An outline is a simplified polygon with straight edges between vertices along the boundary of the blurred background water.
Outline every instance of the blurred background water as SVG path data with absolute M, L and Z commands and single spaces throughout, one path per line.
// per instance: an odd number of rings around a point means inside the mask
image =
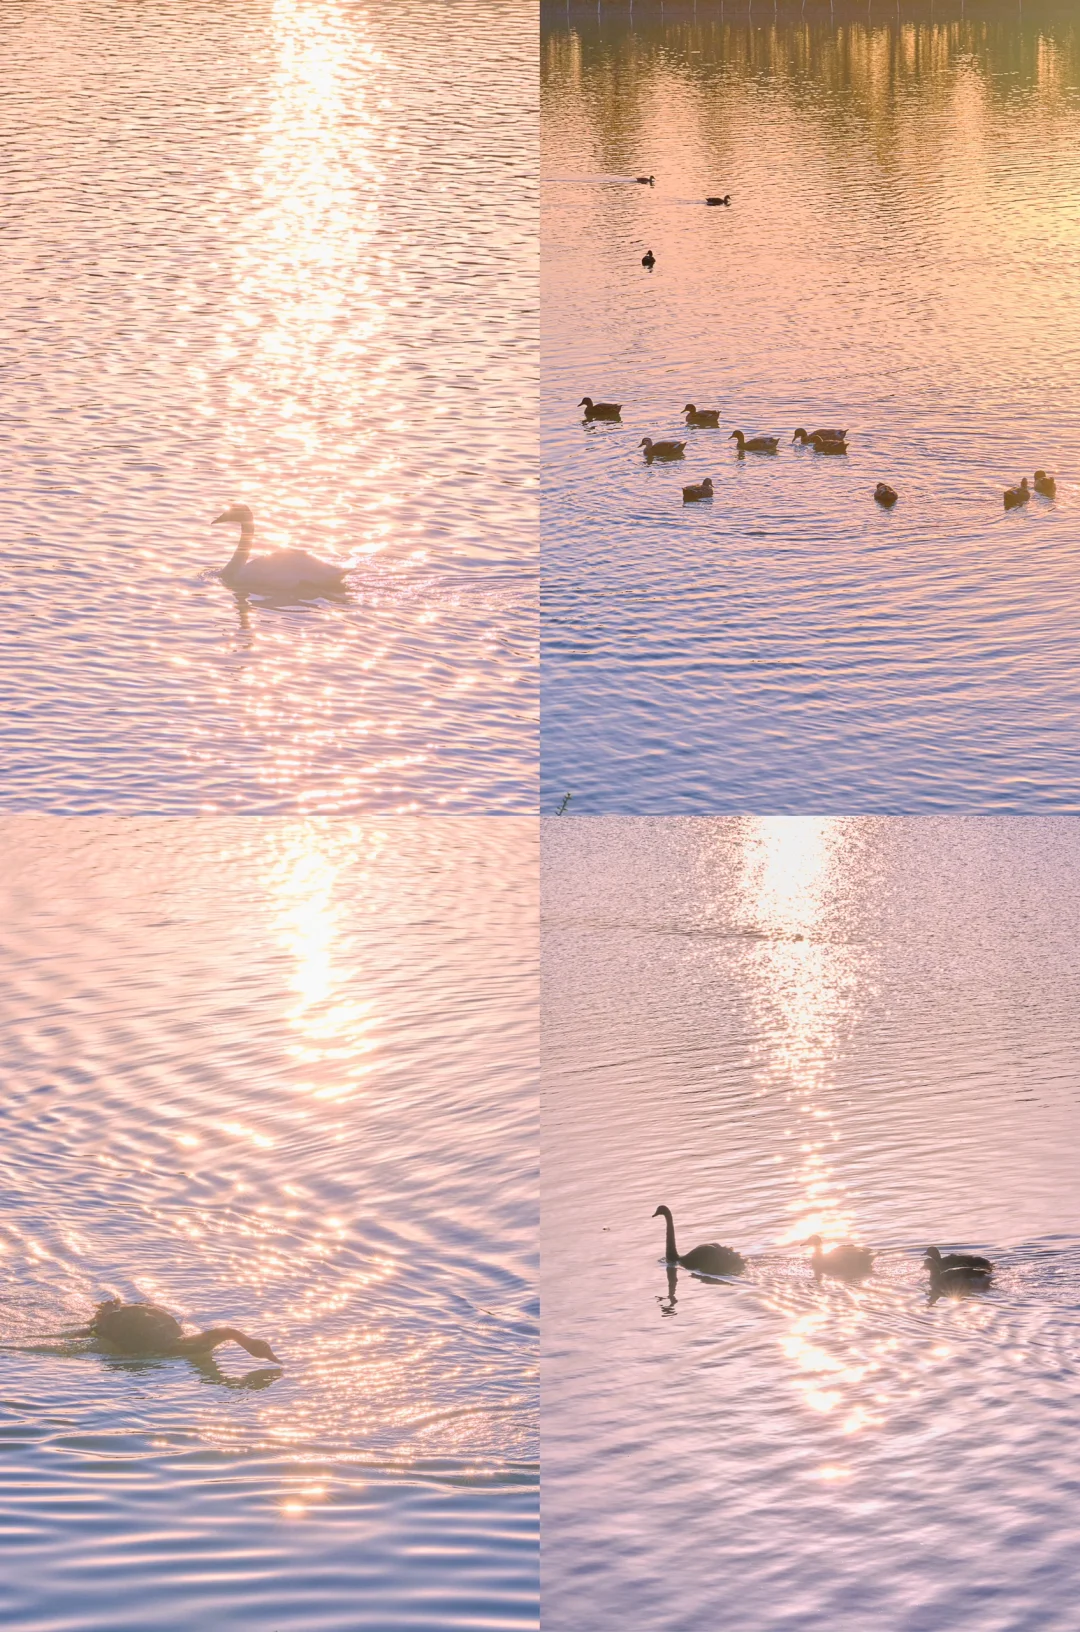
M 1072 723 L 1080 698 L 1075 657 L 1080 343 L 1075 294 L 1080 276 L 1080 31 L 1075 7 L 1000 0 L 787 0 L 604 0 L 602 4 L 553 3 L 542 7 L 543 807 L 550 812 L 569 790 L 580 813 L 745 810 L 906 811 L 1075 809 L 1080 755 Z M 1005 513 L 1002 492 L 1039 466 L 1057 475 L 1058 497 Z M 795 427 L 848 427 L 850 454 L 834 459 L 790 447 Z M 680 465 L 645 464 L 638 442 L 678 435 L 690 444 Z M 737 459 L 732 429 L 781 436 L 779 456 Z M 582 424 L 582 395 L 624 403 L 622 425 Z M 688 402 L 720 410 L 720 430 L 683 431 L 680 409 Z M 713 502 L 682 507 L 681 485 L 712 476 Z M 871 500 L 880 479 L 901 493 L 891 514 Z M 731 208 L 706 208 L 705 196 L 726 194 Z
M 182 821 L 16 817 L 2 822 L 5 868 L 0 904 L 0 1621 L 23 1632 L 188 1632 L 196 1625 L 284 1632 L 538 1626 L 536 825 L 527 819 L 398 819 L 387 829 L 348 820 L 219 819 Z M 285 1365 L 277 1372 L 229 1345 L 213 1365 L 107 1358 L 85 1341 L 35 1337 L 87 1319 L 98 1298 L 154 1299 L 197 1328 L 228 1323 L 268 1340 Z
M 0 211 L 0 637 L 6 650 L 0 748 L 0 801 L 7 809 L 162 812 L 530 811 L 536 804 L 536 23 L 528 0 L 399 0 L 391 7 L 336 0 L 254 0 L 132 6 L 116 0 L 0 0 L 0 156 L 6 181 Z M 343 599 L 289 606 L 237 600 L 214 575 L 236 543 L 233 531 L 208 524 L 234 501 L 251 505 L 263 546 L 298 545 L 355 568 Z
M 1079 1123 L 1080 825 L 1071 819 L 569 819 L 544 823 L 544 1115 L 543 1168 L 544 1627 L 552 1632 L 695 1632 L 704 1627 L 772 1632 L 1069 1629 L 1076 1624 L 1080 1490 L 1073 1450 L 1080 1427 L 1080 1210 L 1074 1172 Z M 920 1250 L 929 1244 L 986 1252 L 999 1266 L 991 1293 L 929 1303 Z M 711 1284 L 682 1270 L 668 1286 L 659 1203 L 673 1208 L 680 1249 L 719 1239 L 749 1256 L 745 1277 Z M 873 1275 L 859 1287 L 812 1279 L 804 1239 L 813 1231 L 879 1249 Z

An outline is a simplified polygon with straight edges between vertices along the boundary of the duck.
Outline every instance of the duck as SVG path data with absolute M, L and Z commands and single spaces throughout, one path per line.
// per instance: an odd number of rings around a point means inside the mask
M 655 180 L 654 176 L 650 175 L 648 176 L 639 176 L 635 178 L 635 181 L 640 184 L 653 186 Z
M 843 455 L 847 453 L 849 445 L 846 440 L 840 439 L 827 438 L 821 435 L 815 435 L 810 440 L 810 444 L 816 453 L 831 455 Z
M 1044 470 L 1036 470 L 1034 474 L 1034 490 L 1041 495 L 1050 498 L 1056 497 L 1056 482 L 1055 478 L 1048 476 Z
M 655 442 L 650 438 L 645 436 L 638 445 L 645 449 L 645 458 L 650 463 L 654 458 L 665 459 L 677 459 L 683 457 L 686 444 L 680 441 L 663 441 Z
M 749 452 L 775 454 L 779 443 L 779 437 L 758 436 L 747 439 L 741 430 L 734 430 L 729 439 L 737 439 L 739 455 Z
M 313 596 L 342 590 L 347 570 L 324 562 L 301 549 L 281 549 L 253 557 L 251 553 L 254 539 L 254 520 L 252 511 L 247 505 L 238 504 L 232 506 L 216 518 L 212 524 L 237 523 L 241 529 L 240 540 L 233 555 L 220 574 L 223 581 L 234 591 L 264 593 L 306 593 Z
M 1030 494 L 1027 478 L 1023 477 L 1018 487 L 1005 490 L 1004 495 L 1004 506 L 1006 510 L 1020 506 L 1028 502 Z
M 695 1247 L 685 1254 L 680 1255 L 677 1250 L 672 1214 L 668 1206 L 660 1205 L 654 1212 L 653 1217 L 662 1216 L 666 1219 L 665 1261 L 668 1265 L 677 1264 L 700 1274 L 722 1276 L 742 1273 L 746 1267 L 744 1258 L 734 1249 L 715 1243 L 708 1243 Z
M 957 1269 L 962 1269 L 987 1274 L 993 1273 L 994 1265 L 990 1260 L 980 1255 L 961 1253 L 951 1253 L 943 1255 L 936 1246 L 929 1246 L 924 1253 L 924 1264 L 932 1273 Z
M 875 500 L 885 508 L 891 508 L 898 501 L 898 492 L 885 482 L 879 482 L 876 486 L 874 493 Z
M 929 1302 L 934 1303 L 943 1295 L 964 1296 L 971 1292 L 988 1289 L 992 1282 L 992 1269 L 983 1269 L 959 1263 L 951 1268 L 940 1268 L 930 1263 Z
M 848 1242 L 841 1243 L 826 1252 L 822 1250 L 822 1237 L 814 1234 L 804 1244 L 814 1247 L 811 1262 L 815 1275 L 819 1281 L 824 1274 L 851 1281 L 862 1279 L 872 1271 L 873 1254 L 870 1250 Z
M 712 498 L 714 495 L 713 486 L 711 478 L 706 477 L 700 484 L 684 486 L 682 490 L 684 504 L 685 503 Z
M 830 441 L 844 441 L 847 436 L 847 429 L 821 428 L 809 433 L 805 428 L 799 427 L 795 431 L 791 442 L 799 442 L 802 446 L 820 439 Z
M 586 396 L 581 401 L 578 406 L 585 409 L 584 419 L 589 420 L 595 419 L 612 421 L 621 419 L 621 404 L 608 403 L 604 402 L 595 403 L 590 397 Z
M 687 416 L 686 425 L 703 428 L 718 428 L 720 414 L 720 410 L 711 410 L 699 409 L 692 403 L 688 403 L 682 411 Z
M 642 258 L 641 264 L 645 267 L 651 270 L 655 263 L 655 257 L 650 249 Z
M 706 205 L 713 206 L 728 206 L 730 203 L 730 195 L 725 195 L 721 197 L 707 197 L 705 201 Z
M 82 1335 L 100 1338 L 124 1354 L 135 1355 L 200 1358 L 206 1356 L 222 1343 L 235 1342 L 252 1356 L 278 1365 L 282 1363 L 264 1340 L 249 1337 L 231 1326 L 215 1327 L 186 1337 L 179 1322 L 163 1308 L 149 1303 L 126 1304 L 116 1298 L 98 1304 L 93 1318 L 85 1327 L 76 1329 L 67 1335 Z

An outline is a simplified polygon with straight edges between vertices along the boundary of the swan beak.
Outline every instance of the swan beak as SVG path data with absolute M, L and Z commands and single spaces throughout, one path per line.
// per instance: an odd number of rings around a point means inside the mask
M 273 1363 L 280 1366 L 284 1364 L 271 1350 L 269 1357 Z
M 226 511 L 214 519 L 211 525 L 215 525 L 226 522 L 230 519 Z

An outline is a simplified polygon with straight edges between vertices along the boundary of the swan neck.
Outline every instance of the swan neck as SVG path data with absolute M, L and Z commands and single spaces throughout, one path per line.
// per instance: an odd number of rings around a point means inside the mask
M 202 1354 L 211 1352 L 216 1346 L 231 1340 L 240 1343 L 244 1348 L 248 1348 L 248 1340 L 240 1333 L 231 1327 L 210 1329 L 181 1340 L 180 1346 L 183 1352 L 191 1354 Z
M 673 1219 L 669 1214 L 666 1218 L 666 1245 L 665 1254 L 667 1262 L 672 1263 L 677 1261 L 678 1257 Z

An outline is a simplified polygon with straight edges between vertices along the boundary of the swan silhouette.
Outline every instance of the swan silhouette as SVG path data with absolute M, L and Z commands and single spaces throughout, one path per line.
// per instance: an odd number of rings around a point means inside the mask
M 64 1335 L 98 1337 L 123 1354 L 170 1357 L 179 1356 L 197 1359 L 207 1356 L 219 1345 L 232 1340 L 254 1357 L 281 1364 L 267 1342 L 252 1338 L 230 1326 L 217 1327 L 185 1337 L 179 1322 L 165 1310 L 155 1305 L 142 1303 L 124 1304 L 117 1298 L 99 1304 L 93 1318 L 85 1327 L 71 1329 Z
M 670 1208 L 660 1204 L 652 1216 L 664 1216 L 666 1224 L 665 1262 L 669 1265 L 678 1264 L 690 1270 L 706 1275 L 725 1276 L 741 1273 L 746 1267 L 744 1258 L 734 1249 L 715 1243 L 702 1244 L 681 1255 L 677 1251 L 673 1220 Z
M 213 525 L 227 523 L 238 524 L 241 529 L 240 539 L 232 557 L 220 573 L 222 580 L 235 591 L 271 594 L 296 593 L 309 596 L 331 593 L 342 590 L 347 569 L 335 567 L 300 549 L 279 549 L 266 554 L 252 555 L 254 539 L 254 520 L 252 511 L 247 505 L 235 504 L 214 519 Z

